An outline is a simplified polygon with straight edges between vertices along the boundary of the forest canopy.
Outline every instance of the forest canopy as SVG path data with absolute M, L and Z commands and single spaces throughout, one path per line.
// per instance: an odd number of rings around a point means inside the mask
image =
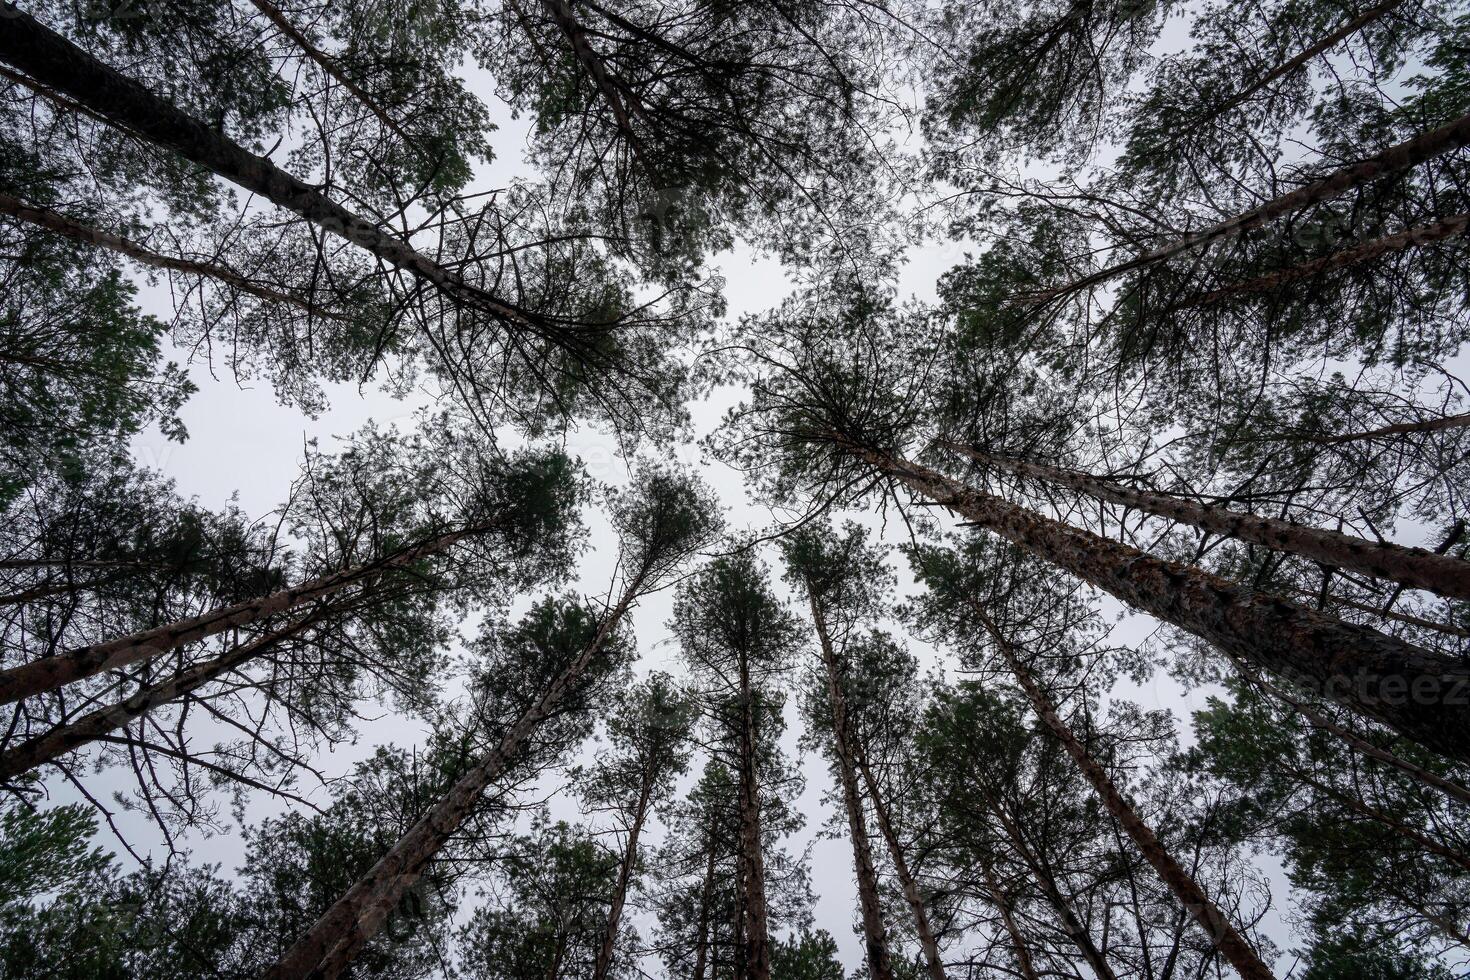
M 0 8 L 0 978 L 876 980 L 1450 980 L 1470 964 L 1470 6 L 1458 0 L 338 0 L 36 0 Z

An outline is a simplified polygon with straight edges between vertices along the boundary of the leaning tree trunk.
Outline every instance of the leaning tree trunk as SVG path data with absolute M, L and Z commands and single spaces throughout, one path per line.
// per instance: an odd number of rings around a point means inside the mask
M 1399 233 L 1352 246 L 1323 257 L 1253 278 L 1223 286 L 1174 305 L 1171 310 L 1201 307 L 1240 296 L 1271 293 L 1285 286 L 1415 247 L 1461 236 L 1470 228 L 1470 213 L 1463 213 L 1434 224 L 1410 229 Z
M 632 603 L 641 584 L 641 577 L 634 579 L 579 656 L 519 718 L 496 746 L 467 771 L 444 796 L 391 847 L 387 853 L 310 927 L 265 975 L 265 980 L 330 980 L 340 975 L 383 926 L 390 912 L 422 875 L 427 864 L 472 813 L 486 788 L 517 759 L 530 737 L 545 720 L 555 715 L 564 697 L 572 691 Z
M 851 838 L 868 969 L 873 980 L 893 980 L 893 970 L 878 891 L 878 884 L 864 812 L 859 792 L 848 722 L 847 707 L 836 655 L 829 636 L 823 612 L 808 581 L 808 595 L 828 684 L 832 716 L 834 751 Z
M 0 193 L 0 213 L 70 239 L 108 250 L 154 268 L 212 279 L 266 301 L 296 307 L 310 315 L 332 320 L 346 320 L 342 314 L 321 309 L 305 298 L 264 286 L 223 265 L 162 254 L 124 237 L 89 226 L 52 210 L 27 203 L 7 194 Z
M 771 980 L 771 960 L 758 783 L 756 768 L 756 738 L 753 694 L 748 663 L 742 658 L 740 665 L 741 726 L 739 752 L 739 797 L 741 860 L 743 883 L 744 980 Z
M 1304 441 L 1327 445 L 1332 445 L 1390 437 L 1400 435 L 1439 431 L 1454 428 L 1470 427 L 1470 412 L 1420 421 L 1397 423 L 1369 430 L 1333 436 L 1323 436 L 1311 437 Z
M 1312 688 L 1411 739 L 1464 763 L 1470 761 L 1470 670 L 1451 659 L 1359 625 L 1346 623 L 1273 595 L 1257 593 L 1188 564 L 1154 558 L 1136 549 L 1042 516 L 889 453 L 866 449 L 836 433 L 831 436 L 842 448 L 905 486 L 1118 598 L 1134 608 L 1193 633 L 1253 665 Z
M 1188 910 L 1209 939 L 1245 980 L 1274 980 L 1274 976 L 1249 943 L 1237 932 L 1227 916 L 1216 906 L 1193 877 L 1173 857 L 1143 819 L 1123 797 L 1105 771 L 1089 754 L 1081 742 L 1062 719 L 1027 667 L 1022 664 L 1010 642 L 978 604 L 971 602 L 971 607 L 1045 725 L 1060 741 L 1094 789 L 1111 815 L 1116 819 L 1184 908 Z
M 262 655 L 320 620 L 320 616 L 307 616 L 232 649 L 217 657 L 191 666 L 112 705 L 96 710 L 72 722 L 59 726 L 0 754 L 0 781 L 12 778 L 98 740 L 162 705 L 173 701 Z
M 1030 304 L 1039 305 L 1100 284 L 1125 273 L 1141 269 L 1202 246 L 1233 237 L 1310 206 L 1336 198 L 1376 178 L 1408 169 L 1470 143 L 1470 115 L 1465 115 L 1439 128 L 1391 147 L 1375 155 L 1235 216 L 1132 258 L 1083 276 L 1065 285 L 1029 294 L 1025 298 Z
M 628 837 L 609 909 L 604 936 L 594 967 L 594 980 L 606 980 L 614 956 L 621 917 L 632 875 L 638 859 L 638 843 L 649 805 L 653 788 L 651 774 L 646 772 L 642 781 L 633 819 L 629 828 Z
M 0 672 L 0 705 L 48 691 L 102 672 L 144 660 L 236 627 L 244 626 L 325 597 L 362 580 L 441 552 L 463 539 L 495 529 L 500 523 L 491 522 L 455 531 L 419 545 L 404 548 L 376 560 L 359 565 L 263 596 L 215 609 L 200 615 L 102 643 L 76 648 L 51 657 L 46 657 Z
M 1242 104 L 1265 87 L 1293 72 L 1403 4 L 1404 0 L 1383 0 L 1300 52 L 1288 60 L 1280 64 L 1234 95 L 1219 107 L 1211 111 L 1202 122 L 1206 122 L 1221 115 Z
M 334 202 L 321 191 L 234 142 L 211 125 L 189 115 L 134 80 L 103 63 L 22 11 L 11 9 L 0 34 L 0 59 L 41 85 L 54 89 L 115 125 L 155 143 L 339 237 L 361 247 L 394 268 L 404 271 L 444 294 L 452 302 L 483 311 L 558 343 L 571 340 L 557 327 L 535 318 L 420 252 L 410 244 Z
M 1021 829 L 1001 803 L 982 787 L 980 793 L 992 815 L 996 818 L 1021 860 L 1030 870 L 1044 897 L 1060 918 L 1063 929 L 1099 980 L 1118 980 L 1117 976 L 1050 871 L 1027 843 Z
M 1296 554 L 1332 568 L 1343 569 L 1453 598 L 1470 600 L 1470 562 L 1419 548 L 1374 541 L 1335 531 L 1305 526 L 1282 520 L 1205 505 L 1167 494 L 1136 490 L 1090 474 L 1035 462 L 984 453 L 952 441 L 942 445 L 986 466 L 1078 491 L 1096 498 L 1205 530 L 1228 538 Z
M 878 785 L 863 751 L 860 747 L 856 753 L 857 766 L 872 802 L 876 820 L 915 923 L 915 929 L 930 980 L 947 980 L 934 931 L 930 922 L 922 893 L 909 865 Z
M 1033 963 L 1028 946 L 1013 916 L 1010 904 L 1001 889 L 988 860 L 982 860 L 981 868 L 987 891 L 990 895 L 1012 944 L 1019 971 L 1024 980 L 1040 980 Z

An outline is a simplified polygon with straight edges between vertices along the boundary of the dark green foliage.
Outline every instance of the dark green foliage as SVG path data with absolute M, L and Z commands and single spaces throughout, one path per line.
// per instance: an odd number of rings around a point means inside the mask
M 824 929 L 794 935 L 774 946 L 772 961 L 772 975 L 783 980 L 843 980 L 844 974 L 841 963 L 837 957 L 837 943 Z

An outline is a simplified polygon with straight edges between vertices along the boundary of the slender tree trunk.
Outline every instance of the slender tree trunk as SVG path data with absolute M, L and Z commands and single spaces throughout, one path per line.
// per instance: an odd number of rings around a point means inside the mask
M 745 953 L 744 980 L 771 980 L 771 960 L 759 797 L 759 789 L 756 768 L 756 726 L 749 666 L 742 656 L 740 667 L 740 691 L 742 716 L 740 738 L 739 804 L 744 901 L 743 925 Z
M 1470 562 L 1424 549 L 1374 541 L 1342 533 L 1206 505 L 1167 494 L 1136 490 L 1090 474 L 1034 462 L 988 454 L 952 441 L 942 445 L 979 463 L 1084 493 L 1093 497 L 1252 544 L 1300 555 L 1332 568 L 1344 569 L 1452 598 L 1470 600 Z
M 1005 929 L 1011 941 L 1020 974 L 1026 980 L 1039 980 L 1027 945 L 1012 914 L 1010 904 L 1003 894 L 988 862 L 983 862 L 981 868 L 988 892 L 997 909 Z
M 1397 435 L 1439 431 L 1470 426 L 1470 412 L 1413 422 L 1397 423 L 1369 430 L 1333 436 L 1310 437 L 1306 441 L 1326 445 L 1335 445 L 1352 442 L 1365 441 Z
M 879 786 L 863 751 L 859 748 L 856 754 L 857 767 L 873 805 L 876 820 L 915 923 L 915 929 L 930 980 L 947 980 L 936 938 L 929 919 L 923 896 L 913 875 L 882 796 Z
M 1463 235 L 1470 226 L 1470 213 L 1463 213 L 1435 224 L 1415 228 L 1340 250 L 1330 255 L 1247 280 L 1230 284 L 1177 304 L 1174 309 L 1203 307 L 1238 296 L 1271 293 L 1284 286 L 1379 258 L 1384 255 Z
M 570 4 L 564 0 L 542 0 L 544 7 L 565 36 L 577 59 L 612 112 L 618 126 L 639 164 L 651 176 L 648 156 L 641 141 L 633 127 L 631 117 L 616 84 L 607 71 L 605 62 L 589 41 L 577 20 Z
M 1235 216 L 1132 258 L 1081 277 L 1066 285 L 1027 295 L 1025 299 L 1035 306 L 1095 286 L 1123 274 L 1152 265 L 1182 253 L 1217 241 L 1235 237 L 1284 216 L 1339 196 L 1374 179 L 1414 167 L 1432 158 L 1459 148 L 1470 142 L 1470 114 L 1429 132 L 1422 134 Z
M 1344 24 L 1337 30 L 1320 39 L 1290 59 L 1278 65 L 1229 99 L 1222 105 L 1211 112 L 1204 121 L 1218 117 L 1242 104 L 1265 87 L 1297 70 L 1313 59 L 1329 50 L 1401 5 L 1405 0 L 1383 0 Z
M 1054 877 L 1030 847 L 1020 829 L 1001 803 L 982 787 L 980 791 L 989 810 L 996 818 L 1024 864 L 1029 867 L 1043 895 L 1059 916 L 1064 930 L 1099 980 L 1118 980 L 1117 976 L 1099 948 L 1093 940 L 1090 932 L 1075 913 L 1069 900 Z
M 623 857 L 611 902 L 604 936 L 594 968 L 594 980 L 606 980 L 614 956 L 621 917 L 632 875 L 638 859 L 638 844 L 653 788 L 650 774 L 645 773 L 635 811 L 629 830 Z
M 878 884 L 864 812 L 859 792 L 847 716 L 847 706 L 838 664 L 821 608 L 807 581 L 808 595 L 828 684 L 832 715 L 834 749 L 851 839 L 865 942 L 866 960 L 870 976 L 875 980 L 892 980 L 893 972 L 878 890 Z
M 545 720 L 555 714 L 563 698 L 573 690 L 635 599 L 642 582 L 642 575 L 632 580 L 616 606 L 611 609 L 584 650 L 516 722 L 497 745 L 464 774 L 446 794 L 393 845 L 386 854 L 311 926 L 265 975 L 265 980 L 334 980 L 380 930 L 405 893 L 418 881 L 431 859 L 472 813 L 486 788 L 517 759 L 529 738 Z
M 1257 593 L 1190 565 L 1154 558 L 1136 549 L 1031 512 L 893 455 L 864 448 L 837 434 L 832 436 L 841 447 L 907 487 L 1152 616 L 1189 631 L 1258 668 L 1287 677 L 1458 761 L 1470 763 L 1470 671 L 1454 661 L 1363 626 L 1347 623 L 1268 594 Z
M 54 689 L 102 672 L 144 660 L 235 627 L 244 626 L 328 596 L 364 579 L 443 551 L 462 539 L 495 529 L 497 521 L 451 532 L 423 544 L 398 550 L 384 557 L 260 597 L 211 610 L 203 614 L 102 643 L 76 648 L 55 656 L 46 657 L 0 672 L 0 705 Z
M 971 608 L 990 636 L 1042 721 L 1060 741 L 1091 784 L 1106 807 L 1178 900 L 1190 913 L 1222 955 L 1245 980 L 1274 980 L 1274 976 L 1249 943 L 1237 932 L 1227 916 L 1214 904 L 1197 882 L 1171 855 L 1144 820 L 1122 796 L 1105 771 L 1088 753 L 1026 667 L 1020 661 L 1009 641 L 980 606 L 972 601 Z
M 696 940 L 695 961 L 693 975 L 693 980 L 705 980 L 705 976 L 708 954 L 710 922 L 710 906 L 712 899 L 715 870 L 715 847 L 712 832 L 707 845 L 708 852 L 705 878 L 702 885 Z
M 222 265 L 186 259 L 159 253 L 121 236 L 91 227 L 52 210 L 26 203 L 10 195 L 0 193 L 0 213 L 67 238 L 105 249 L 132 259 L 149 267 L 212 279 L 266 301 L 295 307 L 312 316 L 341 321 L 347 319 L 341 314 L 322 310 L 305 298 L 261 285 Z
M 379 105 L 377 101 L 341 70 L 336 60 L 317 47 L 300 31 L 296 28 L 279 8 L 267 0 L 251 0 L 252 4 L 330 78 L 342 85 L 363 107 L 367 109 L 382 123 L 385 128 L 403 140 L 406 145 L 417 151 L 418 145 L 399 125 L 396 120 Z
M 12 778 L 100 739 L 161 705 L 172 702 L 261 655 L 320 620 L 321 616 L 307 616 L 232 649 L 217 657 L 191 666 L 114 704 L 94 711 L 74 721 L 57 727 L 0 754 L 0 781 Z
M 405 271 L 446 295 L 452 302 L 480 310 L 558 343 L 571 341 L 564 330 L 535 318 L 416 250 L 412 245 L 327 198 L 321 191 L 235 143 L 212 126 L 185 113 L 134 80 L 103 63 L 22 11 L 14 10 L 5 19 L 6 29 L 0 33 L 0 59 L 40 84 L 56 90 L 111 122 L 168 150 L 362 248 L 393 267 Z

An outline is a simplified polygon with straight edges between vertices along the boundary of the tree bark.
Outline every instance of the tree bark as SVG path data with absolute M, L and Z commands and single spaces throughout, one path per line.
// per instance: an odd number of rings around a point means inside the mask
M 621 916 L 630 882 L 638 857 L 638 842 L 646 815 L 652 791 L 652 781 L 646 773 L 640 789 L 640 794 L 629 830 L 623 857 L 611 902 L 604 936 L 594 968 L 594 980 L 606 980 L 614 955 Z
M 744 899 L 743 927 L 745 952 L 744 980 L 771 980 L 771 961 L 758 784 L 756 769 L 756 729 L 749 666 L 743 655 L 740 662 L 740 691 L 742 716 L 740 737 L 739 806 Z
M 1307 441 L 1325 445 L 1336 445 L 1350 442 L 1363 441 L 1397 435 L 1439 431 L 1470 426 L 1470 412 L 1413 422 L 1397 423 L 1370 430 L 1333 436 L 1310 437 Z
M 1251 946 L 1235 929 L 1228 918 L 1205 893 L 1198 883 L 1173 857 L 1143 819 L 1123 797 L 1104 770 L 1088 753 L 1026 667 L 1021 663 L 1009 641 L 980 606 L 972 601 L 971 608 L 991 638 L 1044 724 L 1062 743 L 1107 808 L 1178 900 L 1191 914 L 1223 956 L 1245 980 L 1274 980 L 1274 975 Z
M 1338 532 L 1210 506 L 1166 494 L 1137 490 L 1083 472 L 986 453 L 951 441 L 941 445 L 985 465 L 1081 492 L 1100 500 L 1117 504 L 1245 542 L 1299 555 L 1333 568 L 1344 569 L 1452 598 L 1470 600 L 1470 562 L 1419 548 L 1374 541 Z
M 693 980 L 705 980 L 705 975 L 709 944 L 710 910 L 715 870 L 715 851 L 713 833 L 708 842 L 707 864 L 705 878 L 702 886 L 698 922 Z
M 186 259 L 159 253 L 124 237 L 91 227 L 52 210 L 26 203 L 10 195 L 0 193 L 0 213 L 67 238 L 108 250 L 127 257 L 149 267 L 212 279 L 266 301 L 295 307 L 310 315 L 338 321 L 347 320 L 342 314 L 322 310 L 306 299 L 261 285 L 222 265 Z
M 364 579 L 445 550 L 462 539 L 494 529 L 499 524 L 494 522 L 448 533 L 426 543 L 402 549 L 381 558 L 260 597 L 211 610 L 204 614 L 98 644 L 72 649 L 61 654 L 40 659 L 0 672 L 0 705 L 54 689 L 101 672 L 134 663 L 239 626 L 243 626 L 327 596 Z
M 263 654 L 281 642 L 294 636 L 319 620 L 319 616 L 307 616 L 211 659 L 180 671 L 163 681 L 138 691 L 120 702 L 94 711 L 75 721 L 59 726 L 0 755 L 0 781 L 12 778 L 93 742 L 159 706 L 173 701 Z
M 643 579 L 635 577 L 576 660 L 563 671 L 531 708 L 521 715 L 497 745 L 464 774 L 446 794 L 391 847 L 386 854 L 311 926 L 264 976 L 264 980 L 334 980 L 380 930 L 405 893 L 418 881 L 430 860 L 469 817 L 486 788 L 512 764 L 539 725 L 555 713 L 565 695 L 574 688 L 634 600 Z
M 1149 266 L 1195 248 L 1235 236 L 1312 205 L 1333 199 L 1373 179 L 1411 168 L 1437 156 L 1459 148 L 1470 142 L 1470 114 L 1429 132 L 1422 134 L 1230 218 L 1132 258 L 1081 277 L 1069 284 L 1030 294 L 1026 298 L 1030 304 L 1039 305 L 1102 283 L 1125 273 Z
M 314 187 L 242 147 L 206 123 L 191 116 L 132 79 L 101 62 L 22 11 L 12 10 L 0 35 L 0 59 L 42 85 L 56 90 L 116 125 L 149 140 L 341 238 L 358 245 L 391 266 L 412 275 L 464 307 L 478 309 L 565 346 L 571 346 L 565 330 L 530 315 L 416 250 L 413 246 L 341 206 Z
M 988 863 L 982 863 L 981 868 L 987 890 L 992 899 L 1002 920 L 1003 925 L 1011 941 L 1020 974 L 1026 980 L 1040 980 L 1033 964 L 1028 947 L 1012 915 L 1010 905 L 1000 888 Z
M 1188 631 L 1257 667 L 1315 690 L 1448 757 L 1470 764 L 1470 672 L 1453 660 L 1362 626 L 1346 623 L 1275 596 L 1255 592 L 1190 565 L 1154 558 L 1139 550 L 1036 514 L 891 454 L 867 449 L 834 432 L 830 437 L 845 450 L 905 486 L 1150 615 Z
M 859 749 L 856 754 L 857 766 L 873 805 L 876 820 L 915 923 L 915 928 L 930 980 L 947 980 L 935 935 L 932 928 L 922 894 L 908 863 L 896 831 L 893 826 L 876 779 L 863 752 Z
M 1237 296 L 1270 293 L 1284 286 L 1374 259 L 1384 255 L 1463 235 L 1470 226 L 1470 213 L 1457 215 L 1436 224 L 1410 229 L 1397 234 L 1355 245 L 1324 257 L 1261 276 L 1222 287 L 1175 305 L 1173 309 L 1198 308 Z
M 878 892 L 878 884 L 864 812 L 859 792 L 847 716 L 847 705 L 841 682 L 839 667 L 821 608 L 807 581 L 808 597 L 827 679 L 832 716 L 834 749 L 852 845 L 868 971 L 873 980 L 893 980 L 893 970 Z

